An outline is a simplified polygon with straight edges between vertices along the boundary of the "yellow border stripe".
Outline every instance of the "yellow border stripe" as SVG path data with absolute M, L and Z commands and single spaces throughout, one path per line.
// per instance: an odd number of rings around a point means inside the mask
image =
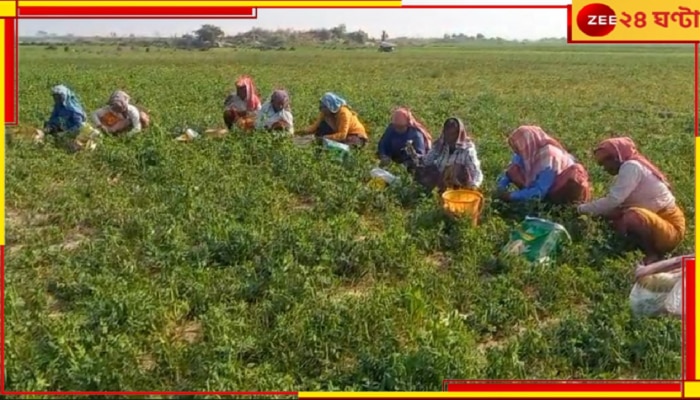
M 17 4 L 21 7 L 93 7 L 97 6 L 108 7 L 175 7 L 179 6 L 224 7 L 277 7 L 292 6 L 321 7 L 340 6 L 375 7 L 400 7 L 402 4 L 401 0 L 360 0 L 356 1 L 350 0 L 333 1 L 335 0 L 319 1 L 302 1 L 296 0 L 286 1 L 282 0 L 234 1 L 148 1 L 120 0 L 96 1 L 58 1 L 36 0 L 20 0 Z
M 15 17 L 16 15 L 16 2 L 14 1 L 0 1 L 0 17 Z
M 323 398 L 336 398 L 340 399 L 345 398 L 462 398 L 466 397 L 473 398 L 612 398 L 681 398 L 681 392 L 299 392 L 298 396 L 300 399 Z
M 696 398 L 700 397 L 700 382 L 694 381 L 689 381 L 684 383 L 684 397 L 687 398 Z

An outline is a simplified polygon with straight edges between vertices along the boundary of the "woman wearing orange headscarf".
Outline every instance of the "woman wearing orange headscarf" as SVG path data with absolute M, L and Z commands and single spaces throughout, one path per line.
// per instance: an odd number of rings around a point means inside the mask
M 568 153 L 560 143 L 537 126 L 521 126 L 512 133 L 508 140 L 510 146 L 514 154 L 511 163 L 505 172 L 499 177 L 497 189 L 499 199 L 506 201 L 522 201 L 534 199 L 542 200 L 557 204 L 563 204 L 587 201 L 590 196 L 590 186 L 587 171 L 572 155 Z M 510 184 L 514 184 L 519 190 L 510 192 L 506 190 Z
M 633 140 L 627 137 L 622 137 L 604 140 L 595 148 L 594 155 L 597 163 L 610 174 L 617 176 L 607 196 L 579 206 L 579 212 L 586 214 L 605 216 L 613 221 L 616 231 L 632 240 L 645 254 L 644 264 L 657 261 L 680 244 L 685 234 L 686 227 L 684 214 L 676 204 L 676 200 L 670 189 L 670 185 L 665 175 L 650 161 L 639 153 Z
M 238 78 L 236 82 L 236 91 L 231 93 L 224 101 L 224 121 L 229 131 L 234 124 L 240 128 L 246 130 L 250 130 L 255 128 L 257 113 L 261 108 L 261 103 L 254 83 L 252 78 L 244 75 Z
M 431 147 L 432 137 L 429 131 L 414 116 L 409 109 L 402 107 L 398 107 L 392 114 L 392 118 L 391 122 L 387 127 L 378 145 L 378 155 L 383 165 L 393 162 L 405 165 L 412 165 L 412 156 L 416 156 L 420 157 L 424 156 Z M 407 151 L 410 145 L 412 151 Z

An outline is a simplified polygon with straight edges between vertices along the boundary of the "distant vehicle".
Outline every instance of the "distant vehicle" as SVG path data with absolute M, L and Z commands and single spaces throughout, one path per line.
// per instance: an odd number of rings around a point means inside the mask
M 396 49 L 396 45 L 388 42 L 381 42 L 378 49 L 381 52 L 392 52 Z

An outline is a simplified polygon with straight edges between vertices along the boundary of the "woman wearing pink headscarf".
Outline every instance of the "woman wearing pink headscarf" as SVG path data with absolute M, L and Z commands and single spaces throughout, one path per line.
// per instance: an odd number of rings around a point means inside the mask
M 412 162 L 412 152 L 419 157 L 424 156 L 431 147 L 432 137 L 430 133 L 424 125 L 417 120 L 409 109 L 404 107 L 398 107 L 392 114 L 391 122 L 387 127 L 378 145 L 378 155 L 383 165 L 393 162 L 405 165 L 410 166 Z
M 261 109 L 261 102 L 253 80 L 250 76 L 242 75 L 236 82 L 236 91 L 231 93 L 224 101 L 224 121 L 229 131 L 234 124 L 244 130 L 250 130 L 255 128 L 255 124 L 258 111 Z
M 645 254 L 644 264 L 657 261 L 680 244 L 685 234 L 686 227 L 684 213 L 677 205 L 666 176 L 648 159 L 639 153 L 633 140 L 627 137 L 621 137 L 604 140 L 595 148 L 594 155 L 597 163 L 603 167 L 609 174 L 617 176 L 608 195 L 600 199 L 578 206 L 579 213 L 604 216 L 612 220 L 617 232 L 632 240 Z
M 143 111 L 131 104 L 131 97 L 125 92 L 121 90 L 117 90 L 112 93 L 107 103 L 107 105 L 95 111 L 92 115 L 92 121 L 95 126 L 103 132 L 114 135 L 122 135 L 131 136 L 137 134 L 150 125 L 150 119 L 147 113 Z
M 537 126 L 521 126 L 510 135 L 508 142 L 514 154 L 511 163 L 505 172 L 499 177 L 497 189 L 498 197 L 504 201 L 523 201 L 535 199 L 546 201 L 556 204 L 563 204 L 587 201 L 590 196 L 590 185 L 587 171 L 572 155 L 568 153 L 560 143 Z M 511 183 L 519 189 L 511 192 L 506 189 Z
M 464 124 L 460 119 L 452 117 L 446 120 L 439 138 L 435 141 L 425 157 L 420 160 L 420 165 L 416 168 L 415 175 L 417 181 L 429 190 L 436 188 L 441 192 L 450 189 L 478 189 L 483 181 L 483 176 L 475 145 L 468 133 Z

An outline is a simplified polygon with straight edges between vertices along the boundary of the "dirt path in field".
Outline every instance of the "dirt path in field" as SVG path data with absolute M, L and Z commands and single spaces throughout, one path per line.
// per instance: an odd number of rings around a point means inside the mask
M 23 242 L 25 234 L 29 231 L 34 230 L 39 230 L 56 224 L 57 216 L 49 214 L 26 211 L 20 210 L 9 206 L 6 210 L 6 251 L 7 255 L 15 253 L 26 246 Z M 86 226 L 79 225 L 65 233 L 63 240 L 60 244 L 49 245 L 49 249 L 56 250 L 71 251 L 75 250 L 87 241 L 92 236 L 96 233 L 96 230 Z

